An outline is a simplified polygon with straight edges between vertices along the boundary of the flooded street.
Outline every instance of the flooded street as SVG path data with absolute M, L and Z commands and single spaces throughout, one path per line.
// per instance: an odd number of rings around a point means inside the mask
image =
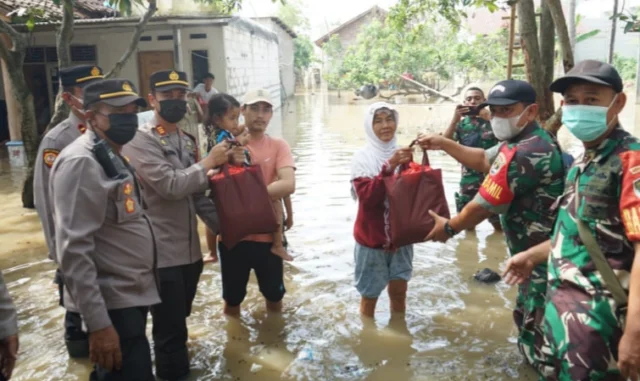
M 254 277 L 250 283 L 241 321 L 229 321 L 222 314 L 221 275 L 217 264 L 205 266 L 189 327 L 193 371 L 190 380 L 361 380 L 384 381 L 424 380 L 535 380 L 533 372 L 521 364 L 511 314 L 516 292 L 502 283 L 491 286 L 478 284 L 471 278 L 475 272 L 486 267 L 501 271 L 508 256 L 502 233 L 495 234 L 490 224 L 483 222 L 474 233 L 462 233 L 447 244 L 429 243 L 416 246 L 413 278 L 409 285 L 406 319 L 390 319 L 387 295 L 383 294 L 378 305 L 376 325 L 362 322 L 358 314 L 359 296 L 353 285 L 353 222 L 357 208 L 348 191 L 351 155 L 364 144 L 363 115 L 368 101 L 352 102 L 324 94 L 293 97 L 272 123 L 270 134 L 285 138 L 291 145 L 297 165 L 297 190 L 293 199 L 295 228 L 286 236 L 298 258 L 285 266 L 285 311 L 281 317 L 267 316 Z M 10 169 L 5 157 L 0 163 L 0 194 L 4 203 L 0 213 L 0 264 L 19 312 L 21 350 L 14 380 L 87 380 L 90 370 L 89 362 L 69 360 L 64 346 L 62 320 L 64 310 L 57 305 L 57 292 L 52 283 L 55 267 L 49 261 L 36 211 L 21 209 L 20 193 L 23 172 Z M 408 144 L 421 129 L 443 130 L 450 121 L 454 105 L 408 105 L 398 105 L 400 116 L 400 144 Z M 454 196 L 460 178 L 460 166 L 444 154 L 431 153 L 431 166 L 442 169 L 450 210 L 455 213 Z M 624 118 L 626 126 L 632 126 L 633 107 L 628 107 Z M 572 139 L 563 131 L 560 138 L 564 146 L 574 147 Z M 202 248 L 206 249 L 204 231 L 201 226 Z

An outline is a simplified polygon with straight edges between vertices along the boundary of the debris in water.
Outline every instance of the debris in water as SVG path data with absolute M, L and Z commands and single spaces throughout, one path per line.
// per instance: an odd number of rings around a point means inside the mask
M 474 274 L 474 279 L 477 281 L 488 284 L 498 283 L 501 279 L 500 275 L 498 274 L 494 271 L 488 268 L 486 268 Z

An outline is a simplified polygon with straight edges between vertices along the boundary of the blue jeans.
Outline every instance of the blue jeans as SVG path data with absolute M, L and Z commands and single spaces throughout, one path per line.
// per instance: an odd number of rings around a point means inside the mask
M 387 253 L 382 249 L 375 249 L 363 246 L 357 243 L 354 250 L 355 262 L 355 281 L 358 292 L 365 298 L 378 298 L 390 281 L 395 280 L 400 280 L 409 281 L 412 275 L 413 245 L 401 247 L 396 253 Z

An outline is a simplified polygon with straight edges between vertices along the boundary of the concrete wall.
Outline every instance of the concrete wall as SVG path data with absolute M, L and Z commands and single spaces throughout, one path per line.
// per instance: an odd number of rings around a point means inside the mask
M 107 71 L 111 69 L 120 58 L 124 52 L 133 32 L 133 27 L 94 27 L 89 29 L 82 26 L 76 26 L 73 43 L 75 45 L 97 45 L 97 64 Z M 209 70 L 214 73 L 224 73 L 226 69 L 225 64 L 222 40 L 222 26 L 203 26 L 201 27 L 184 27 L 180 30 L 182 42 L 181 46 L 183 62 L 182 68 L 190 77 L 192 72 L 191 63 L 191 50 L 209 50 Z M 140 41 L 137 50 L 123 68 L 119 77 L 129 79 L 140 89 L 140 84 L 138 56 L 137 52 L 151 51 L 174 51 L 174 40 L 159 41 L 158 36 L 173 35 L 173 30 L 171 26 L 158 26 L 154 25 L 148 27 L 142 37 L 151 37 L 152 41 Z M 51 47 L 55 46 L 55 35 L 51 32 L 39 32 L 35 31 L 30 41 L 33 46 L 42 46 Z M 190 40 L 190 35 L 196 33 L 207 33 L 207 39 Z M 216 85 L 223 92 L 226 88 L 225 79 L 221 78 Z
M 260 87 L 269 90 L 274 103 L 275 108 L 279 108 L 281 104 L 280 87 L 279 54 L 277 38 L 274 33 L 265 30 L 256 23 L 251 23 L 259 28 L 255 30 L 250 30 L 243 25 L 232 23 L 224 28 L 223 35 L 226 58 L 226 70 L 227 92 L 241 101 L 247 89 Z M 271 38 L 264 38 L 270 34 Z
M 290 97 L 294 95 L 295 91 L 295 83 L 294 60 L 295 48 L 293 38 L 279 25 L 270 19 L 261 18 L 254 20 L 268 28 L 277 35 L 279 47 L 280 69 L 280 73 L 282 84 L 286 97 Z

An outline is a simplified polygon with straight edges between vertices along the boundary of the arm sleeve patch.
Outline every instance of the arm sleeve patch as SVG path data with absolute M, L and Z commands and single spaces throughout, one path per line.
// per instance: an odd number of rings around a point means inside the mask
M 640 241 L 640 151 L 627 151 L 620 155 L 622 163 L 622 174 L 621 191 L 619 207 L 625 229 L 626 234 L 629 240 L 635 242 Z
M 500 151 L 492 165 L 489 173 L 485 179 L 478 193 L 490 206 L 501 206 L 510 204 L 514 198 L 514 194 L 509 185 L 508 176 L 509 167 L 516 152 L 516 147 L 509 149 L 505 144 Z
M 51 149 L 44 149 L 43 152 L 43 161 L 46 167 L 50 168 L 54 165 L 55 161 L 59 154 L 59 150 Z

